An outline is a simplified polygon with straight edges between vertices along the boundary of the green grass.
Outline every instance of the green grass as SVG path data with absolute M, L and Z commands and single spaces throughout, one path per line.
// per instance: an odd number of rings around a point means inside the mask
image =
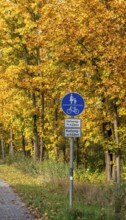
M 84 183 L 74 183 L 74 196 L 73 207 L 71 211 L 69 208 L 69 170 L 68 166 L 61 163 L 57 163 L 53 161 L 47 161 L 43 163 L 35 162 L 31 159 L 17 158 L 14 163 L 9 157 L 7 163 L 1 163 L 0 168 L 0 177 L 8 182 L 19 194 L 22 198 L 26 204 L 31 210 L 37 218 L 45 220 L 80 220 L 115 220 L 114 207 L 114 202 L 113 186 L 107 186 L 103 184 L 99 183 L 92 184 L 88 182 Z

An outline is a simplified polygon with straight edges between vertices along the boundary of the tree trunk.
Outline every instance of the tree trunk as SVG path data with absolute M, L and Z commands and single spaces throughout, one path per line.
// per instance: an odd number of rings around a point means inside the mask
M 10 134 L 11 138 L 10 145 L 9 154 L 12 156 L 14 156 L 14 135 L 12 129 Z
M 113 160 L 112 173 L 112 179 L 115 183 L 117 181 L 116 170 L 116 156 L 114 152 L 113 155 Z
M 66 162 L 66 144 L 65 144 L 62 149 L 63 153 L 63 161 Z
M 117 178 L 116 173 L 115 158 L 116 160 L 115 153 L 111 153 L 110 150 L 107 150 L 105 153 L 106 168 L 106 172 L 107 180 L 108 182 L 112 181 L 116 182 Z
M 58 161 L 59 155 L 59 151 L 57 143 L 57 140 L 56 142 L 56 143 L 54 147 L 55 156 Z M 58 108 L 56 105 L 54 115 L 55 118 L 56 128 L 57 129 L 58 115 Z M 56 104 L 56 99 L 54 99 L 54 107 Z M 57 139 L 58 139 L 58 133 L 56 138 Z
M 26 156 L 25 143 L 25 137 L 22 133 L 22 151 L 24 156 Z
M 116 155 L 116 165 L 117 179 L 117 183 L 120 183 L 121 179 L 121 175 L 120 171 L 121 173 L 120 168 L 120 151 L 118 148 L 118 151 Z
M 40 160 L 40 154 L 39 141 L 37 127 L 37 117 L 36 113 L 34 113 L 33 118 L 33 126 L 34 140 L 33 138 L 34 144 L 34 159 Z M 34 93 L 33 92 L 31 93 L 32 99 L 32 100 L 34 108 L 36 107 L 36 98 Z
M 3 161 L 5 157 L 4 146 L 4 141 L 2 137 L 1 140 L 1 145 L 2 155 L 2 159 Z
M 106 174 L 108 183 L 109 182 L 111 181 L 111 170 L 110 159 L 110 155 L 108 149 L 105 153 L 106 169 Z
M 116 175 L 117 183 L 120 183 L 121 179 L 120 168 L 120 156 L 119 141 L 119 135 L 118 130 L 119 126 L 118 117 L 117 107 L 115 103 L 113 103 L 114 118 L 114 128 L 115 140 L 117 144 L 116 160 Z
M 40 143 L 40 161 L 43 161 L 44 159 L 44 155 L 45 151 L 43 138 L 42 136 Z
M 44 86 L 42 82 L 41 86 L 41 90 L 40 99 L 42 111 L 41 114 L 41 120 L 42 132 L 42 136 L 40 140 L 40 161 L 43 161 L 44 159 L 45 148 L 44 143 L 44 136 L 43 138 L 44 132 L 44 118 L 45 114 L 44 109 L 45 105 L 44 101 L 45 103 L 44 97 L 45 99 L 44 95 L 44 91 L 43 90 Z M 37 65 L 39 65 L 41 61 L 40 56 L 40 48 L 38 48 L 36 49 L 37 59 Z M 39 74 L 43 79 L 43 73 L 41 72 Z
M 41 101 L 42 111 L 41 118 L 42 128 L 42 132 L 43 134 L 42 135 L 40 149 L 40 161 L 43 161 L 44 159 L 44 153 L 45 149 L 44 144 L 44 136 L 43 138 L 44 130 L 44 93 L 42 93 L 41 96 Z
M 37 160 L 35 159 L 39 160 L 40 156 L 39 142 L 38 139 L 38 134 L 36 122 L 37 120 L 36 115 L 34 115 L 33 118 L 33 123 L 34 137 L 34 159 Z
M 39 141 L 38 137 L 37 124 L 37 117 L 36 113 L 34 113 L 33 118 L 33 131 L 34 135 L 33 139 L 34 143 L 34 157 L 35 161 L 36 159 L 40 160 L 40 154 Z M 24 59 L 27 65 L 31 64 L 30 63 L 29 55 L 28 52 L 27 47 L 24 43 L 23 45 L 23 51 Z M 31 92 L 31 97 L 34 109 L 35 107 L 36 109 L 36 100 L 35 93 Z

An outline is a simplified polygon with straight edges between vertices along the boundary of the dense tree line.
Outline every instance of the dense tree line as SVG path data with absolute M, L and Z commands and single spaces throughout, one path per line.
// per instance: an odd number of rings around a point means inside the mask
M 114 179 L 120 182 L 120 154 L 125 155 L 126 133 L 126 91 L 125 87 L 126 83 L 125 64 L 126 51 L 125 38 L 126 18 L 125 9 L 126 5 L 125 1 L 109 0 L 102 1 L 96 0 L 68 0 L 60 1 L 52 0 L 48 1 L 44 0 L 1 0 L 0 5 L 0 25 L 1 29 L 0 36 L 0 57 L 1 61 L 0 66 L 0 122 L 1 154 L 4 158 L 5 151 L 9 151 L 13 155 L 15 151 L 22 151 L 25 155 L 29 150 L 35 159 L 41 160 L 52 157 L 56 159 L 69 160 L 69 142 L 64 137 L 64 118 L 66 117 L 62 111 L 60 105 L 62 97 L 67 93 L 72 91 L 80 93 L 84 98 L 86 102 L 86 106 L 85 110 L 80 117 L 82 120 L 82 136 L 79 140 L 75 140 L 76 144 L 76 154 L 77 164 L 84 164 L 86 168 L 90 162 L 90 152 L 94 153 L 93 159 L 99 154 L 97 167 L 104 167 L 104 161 L 103 154 L 104 152 L 108 180 Z

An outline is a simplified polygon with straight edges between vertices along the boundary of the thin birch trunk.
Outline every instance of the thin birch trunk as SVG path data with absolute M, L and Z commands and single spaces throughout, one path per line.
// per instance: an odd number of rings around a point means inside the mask
M 12 156 L 14 156 L 14 137 L 13 130 L 11 130 L 10 135 L 10 140 L 11 138 L 10 145 L 9 154 Z
M 113 153 L 113 160 L 112 173 L 112 179 L 115 183 L 117 181 L 116 168 L 116 155 L 117 154 Z
M 109 182 L 111 181 L 111 172 L 110 159 L 110 155 L 108 149 L 105 153 L 106 169 L 106 174 L 108 183 Z

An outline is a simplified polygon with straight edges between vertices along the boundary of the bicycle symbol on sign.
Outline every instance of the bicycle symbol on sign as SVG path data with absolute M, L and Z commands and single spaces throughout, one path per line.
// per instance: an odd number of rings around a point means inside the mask
M 70 97 L 70 101 L 69 99 L 70 103 L 70 108 L 69 108 L 65 111 L 69 114 L 71 114 L 73 112 L 75 114 L 79 114 L 79 110 L 76 108 L 76 104 L 77 102 L 76 97 L 75 99 L 71 93 Z

